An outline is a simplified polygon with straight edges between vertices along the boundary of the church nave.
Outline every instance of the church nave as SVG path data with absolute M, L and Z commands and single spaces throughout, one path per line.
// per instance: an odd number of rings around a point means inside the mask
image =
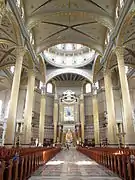
M 74 148 L 70 148 L 70 150 L 63 150 L 47 163 L 39 168 L 33 175 L 29 180 L 121 180 L 116 175 L 106 168 L 96 163 L 96 162 L 79 152 Z

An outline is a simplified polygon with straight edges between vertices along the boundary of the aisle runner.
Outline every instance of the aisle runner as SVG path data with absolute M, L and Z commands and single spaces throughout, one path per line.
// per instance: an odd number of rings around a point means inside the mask
M 109 170 L 98 164 L 94 161 L 90 159 L 84 155 L 78 152 L 74 149 L 70 149 L 69 151 L 63 151 L 61 152 L 45 165 L 39 168 L 33 175 L 29 180 L 100 180 L 120 180 L 120 178 L 119 178 Z

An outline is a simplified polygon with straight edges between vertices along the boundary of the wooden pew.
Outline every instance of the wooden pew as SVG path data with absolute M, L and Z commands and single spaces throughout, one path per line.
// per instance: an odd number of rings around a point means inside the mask
M 57 154 L 61 149 L 60 147 L 56 148 L 42 148 L 44 147 L 39 148 L 35 147 L 37 148 L 14 148 L 8 149 L 4 148 L 0 148 L 0 158 L 2 163 L 0 165 L 0 180 L 24 180 L 28 179 L 31 175 L 39 166 L 43 164 L 43 162 L 45 163 Z M 14 160 L 13 159 L 13 158 L 17 152 L 18 156 L 19 154 L 19 158 Z
M 127 180 L 134 180 L 135 178 L 135 158 L 131 160 L 130 157 L 131 155 L 135 155 L 135 149 L 131 149 L 113 148 L 87 148 L 78 146 L 77 149 L 78 150 L 89 157 L 93 159 L 97 162 L 108 168 L 115 173 L 117 173 L 122 179 Z

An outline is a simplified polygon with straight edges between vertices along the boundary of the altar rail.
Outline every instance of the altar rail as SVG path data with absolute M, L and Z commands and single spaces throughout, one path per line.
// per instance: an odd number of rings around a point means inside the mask
M 135 149 L 127 149 L 109 148 L 88 148 L 78 147 L 77 150 L 84 154 L 92 159 L 93 159 L 98 163 L 105 166 L 106 167 L 115 173 L 119 175 L 118 176 L 125 180 L 134 180 L 135 178 Z
M 1 161 L 0 168 L 0 180 L 24 180 L 28 179 L 35 170 L 41 165 L 45 163 L 55 156 L 61 149 L 60 147 L 50 148 L 39 148 L 35 147 L 37 148 L 11 148 L 13 149 L 0 148 L 0 163 Z

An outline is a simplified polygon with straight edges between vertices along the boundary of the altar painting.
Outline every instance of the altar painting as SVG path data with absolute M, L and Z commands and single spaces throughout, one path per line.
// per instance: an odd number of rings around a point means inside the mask
M 74 106 L 65 106 L 64 109 L 64 121 L 74 121 Z

